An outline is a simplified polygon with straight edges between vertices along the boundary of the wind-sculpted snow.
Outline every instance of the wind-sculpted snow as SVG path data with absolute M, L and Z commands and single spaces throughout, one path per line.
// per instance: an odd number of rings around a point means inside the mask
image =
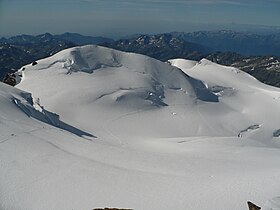
M 159 210 L 182 209 L 200 210 L 209 209 L 223 209 L 234 210 L 247 208 L 246 201 L 251 201 L 262 207 L 272 208 L 275 199 L 270 199 L 280 195 L 280 168 L 280 140 L 279 136 L 280 114 L 280 93 L 279 89 L 265 85 L 238 69 L 218 65 L 204 59 L 199 62 L 183 60 L 172 60 L 167 64 L 145 56 L 117 51 L 97 46 L 87 46 L 65 50 L 47 59 L 37 61 L 37 65 L 26 65 L 18 74 L 18 87 L 33 95 L 5 85 L 0 86 L 0 209 L 9 210 L 90 209 L 112 207 L 127 209 Z M 83 131 L 94 134 L 98 137 L 92 141 L 83 141 L 86 134 L 77 133 L 63 127 L 63 122 Z
M 90 139 L 95 137 L 95 136 L 89 133 L 83 131 L 63 122 L 59 120 L 59 115 L 56 114 L 48 111 L 39 105 L 37 103 L 37 106 L 39 106 L 40 110 L 39 110 L 35 108 L 33 99 L 31 94 L 23 91 L 14 90 L 10 87 L 3 84 L 0 84 L 0 89 L 1 93 L 0 96 L 5 98 L 9 98 L 8 102 L 14 103 L 19 109 L 29 117 L 33 118 L 37 120 L 56 127 L 62 129 L 79 136 L 81 137 L 88 138 Z M 16 95 L 11 93 L 16 92 Z

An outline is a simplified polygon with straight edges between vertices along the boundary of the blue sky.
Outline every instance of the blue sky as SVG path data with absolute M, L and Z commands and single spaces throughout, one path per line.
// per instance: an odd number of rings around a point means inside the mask
M 137 33 L 156 33 L 172 31 L 189 31 L 218 29 L 230 23 L 280 26 L 280 0 L 0 0 L 0 36 L 6 36 L 20 34 L 38 34 L 46 32 L 57 33 L 62 33 L 67 31 L 80 33 L 90 35 L 102 35 L 113 36 Z

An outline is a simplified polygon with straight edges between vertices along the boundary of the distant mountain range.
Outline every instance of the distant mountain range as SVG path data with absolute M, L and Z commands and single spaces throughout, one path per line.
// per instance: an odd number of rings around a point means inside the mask
M 177 32 L 171 33 L 173 36 L 187 41 L 200 44 L 211 48 L 216 51 L 223 51 L 221 52 L 229 51 L 239 53 L 245 55 L 280 55 L 280 33 L 275 34 L 263 35 L 241 32 L 237 32 L 224 30 L 222 31 L 203 31 L 188 33 L 179 33 Z
M 103 37 L 97 37 L 85 36 L 75 33 L 66 33 L 59 35 L 53 35 L 48 33 L 36 36 L 24 35 L 0 39 L 0 79 L 3 79 L 7 72 L 11 72 L 19 68 L 24 65 L 39 59 L 47 57 L 64 49 L 79 45 L 96 44 L 128 52 L 134 52 L 150 56 L 163 61 L 175 58 L 181 58 L 193 60 L 199 60 L 206 57 L 208 59 L 220 64 L 237 67 L 247 72 L 263 82 L 275 86 L 280 87 L 280 69 L 279 65 L 280 57 L 276 56 L 280 54 L 280 34 L 268 35 L 258 35 L 250 33 L 245 33 L 229 31 L 220 31 L 212 32 L 200 31 L 202 32 L 184 33 L 177 32 L 153 35 L 137 35 L 114 41 L 114 40 Z
M 101 45 L 111 48 L 123 51 L 137 53 L 147 55 L 162 61 L 165 61 L 169 59 L 174 58 L 182 57 L 194 60 L 197 60 L 209 54 L 210 53 L 215 52 L 211 48 L 198 44 L 186 41 L 180 37 L 173 36 L 172 34 L 160 34 L 158 35 L 140 35 L 136 37 L 133 37 L 129 39 L 123 39 L 113 42 L 102 44 Z
M 187 33 L 181 32 L 174 32 L 164 34 L 169 35 L 176 39 L 183 41 L 190 42 L 193 44 L 198 44 L 210 48 L 214 51 L 229 52 L 234 52 L 239 53 L 243 55 L 257 56 L 264 55 L 276 55 L 280 56 L 280 32 L 272 34 L 257 34 L 249 32 L 237 32 L 229 30 L 221 30 L 219 31 L 200 31 Z M 136 34 L 123 38 L 123 40 L 134 40 L 143 35 Z M 158 34 L 153 36 L 159 36 Z M 159 35 L 164 35 L 163 33 Z
M 0 43 L 4 43 L 15 44 L 23 45 L 28 44 L 26 45 L 32 44 L 48 42 L 52 41 L 71 42 L 72 44 L 79 45 L 96 44 L 96 45 L 107 42 L 112 42 L 115 40 L 108 38 L 102 37 L 98 37 L 86 36 L 76 33 L 71 33 L 67 32 L 59 35 L 53 35 L 49 33 L 47 33 L 35 36 L 29 35 L 21 35 L 8 38 L 2 38 L 0 39 Z
M 79 46 L 83 45 L 94 44 L 98 45 L 104 43 L 109 43 L 115 41 L 112 39 L 103 37 L 97 36 L 99 37 L 86 36 L 76 33 L 70 33 L 69 32 L 62 34 L 58 35 L 54 35 L 55 38 L 58 39 L 74 43 L 74 44 Z

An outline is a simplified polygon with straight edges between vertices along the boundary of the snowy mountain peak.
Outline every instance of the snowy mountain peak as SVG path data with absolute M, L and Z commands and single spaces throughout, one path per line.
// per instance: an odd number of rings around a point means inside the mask
M 92 45 L 72 48 L 62 51 L 51 57 L 38 61 L 36 65 L 28 65 L 23 68 L 25 70 L 18 72 L 23 74 L 24 79 L 19 86 L 21 87 L 28 86 L 41 86 L 36 83 L 48 83 L 46 88 L 50 90 L 52 87 L 54 92 L 75 89 L 82 89 L 93 84 L 95 91 L 87 92 L 94 101 L 102 101 L 106 104 L 111 103 L 117 103 L 135 109 L 153 106 L 161 107 L 179 102 L 184 103 L 193 103 L 197 100 L 212 102 L 218 102 L 217 96 L 210 91 L 201 81 L 190 77 L 177 68 L 161 62 L 149 57 L 132 53 L 127 53 L 103 47 Z M 78 86 L 72 86 L 71 83 L 78 84 Z M 79 73 L 80 76 L 72 73 Z

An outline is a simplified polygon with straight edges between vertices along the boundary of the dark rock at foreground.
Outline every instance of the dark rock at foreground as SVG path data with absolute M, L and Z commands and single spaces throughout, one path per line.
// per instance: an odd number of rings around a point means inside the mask
M 249 210 L 259 210 L 262 208 L 249 201 L 247 202 Z

